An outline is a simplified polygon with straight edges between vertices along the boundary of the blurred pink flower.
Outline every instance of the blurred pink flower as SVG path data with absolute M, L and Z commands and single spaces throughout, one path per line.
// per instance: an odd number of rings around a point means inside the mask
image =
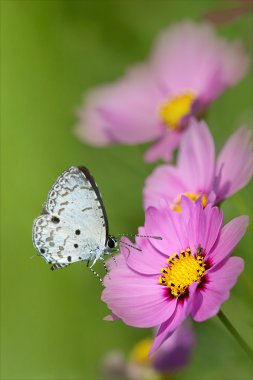
M 126 324 L 143 328 L 159 326 L 150 354 L 153 354 L 191 313 L 195 321 L 203 321 L 217 314 L 222 303 L 228 299 L 230 290 L 234 285 L 244 266 L 243 260 L 238 257 L 229 257 L 231 253 L 246 231 L 248 220 L 246 216 L 235 218 L 223 227 L 223 213 L 216 207 L 209 205 L 204 209 L 199 201 L 193 203 L 186 197 L 182 197 L 181 205 L 182 213 L 174 213 L 168 208 L 157 209 L 151 206 L 146 212 L 145 227 L 140 229 L 140 233 L 153 236 L 161 236 L 162 240 L 136 237 L 136 246 L 141 249 L 143 253 L 130 252 L 121 242 L 121 252 L 118 256 L 117 265 L 109 260 L 110 270 L 109 277 L 105 277 L 104 282 L 105 288 L 102 294 L 102 299 L 113 313 Z
M 196 340 L 191 324 L 186 321 L 167 339 L 151 358 L 148 355 L 153 342 L 151 337 L 138 341 L 131 351 L 128 359 L 120 350 L 110 351 L 104 356 L 101 367 L 102 376 L 106 379 L 121 378 L 132 380 L 146 379 L 147 380 L 158 380 L 163 378 L 161 375 L 174 373 L 175 371 L 179 371 L 189 364 Z
M 138 144 L 152 141 L 156 143 L 146 152 L 145 159 L 150 162 L 160 158 L 169 161 L 173 151 L 178 145 L 187 125 L 190 116 L 200 116 L 210 104 L 216 98 L 227 88 L 236 84 L 245 74 L 248 64 L 248 59 L 241 44 L 237 41 L 232 43 L 216 36 L 215 31 L 211 26 L 205 23 L 197 25 L 190 21 L 183 21 L 172 26 L 163 32 L 157 40 L 150 58 L 148 62 L 130 69 L 122 79 L 112 84 L 101 86 L 88 93 L 84 100 L 83 106 L 78 111 L 79 121 L 75 131 L 78 137 L 82 140 L 96 146 L 118 143 L 125 144 Z
M 253 152 L 252 135 L 251 131 L 243 127 L 237 130 L 227 141 L 215 161 L 215 151 L 214 142 L 209 130 L 205 122 L 198 122 L 192 118 L 189 127 L 184 135 L 178 155 L 177 166 L 167 165 L 169 164 L 158 166 L 146 180 L 144 191 L 144 204 L 145 208 L 152 206 L 159 206 L 161 200 L 165 199 L 173 210 L 180 211 L 180 199 L 183 194 L 187 196 L 194 201 L 201 196 L 203 207 L 208 203 L 218 203 L 239 190 L 248 183 L 253 174 Z
M 195 346 L 196 342 L 195 334 L 191 325 L 187 320 L 179 326 L 176 330 L 160 347 L 156 352 L 153 358 L 153 368 L 160 373 L 171 373 L 179 370 L 189 364 L 191 357 L 192 352 Z

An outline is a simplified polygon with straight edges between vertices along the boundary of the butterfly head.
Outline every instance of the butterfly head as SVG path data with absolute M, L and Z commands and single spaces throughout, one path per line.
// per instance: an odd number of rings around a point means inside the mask
M 117 244 L 117 239 L 113 236 L 112 235 L 108 235 L 106 243 L 107 252 L 108 251 L 110 252 L 117 247 L 118 243 Z

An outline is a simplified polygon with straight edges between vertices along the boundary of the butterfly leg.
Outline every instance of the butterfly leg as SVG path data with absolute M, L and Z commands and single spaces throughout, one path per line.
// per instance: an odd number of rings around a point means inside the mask
M 102 285 L 103 286 L 104 286 L 103 283 L 103 281 L 97 272 L 90 267 L 88 267 L 91 271 L 99 280 Z
M 103 265 L 106 272 L 106 276 L 107 274 L 110 280 L 110 277 L 108 269 L 106 265 L 106 263 L 104 259 L 102 258 Z
M 117 262 L 115 256 L 114 257 L 113 253 L 111 253 L 112 260 L 113 260 L 116 266 L 117 266 Z M 113 251 L 116 252 L 118 251 Z

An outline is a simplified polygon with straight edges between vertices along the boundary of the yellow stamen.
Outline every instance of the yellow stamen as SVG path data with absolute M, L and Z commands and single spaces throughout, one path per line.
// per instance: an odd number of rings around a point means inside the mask
M 183 295 L 190 284 L 196 282 L 200 282 L 202 277 L 205 273 L 205 268 L 204 257 L 199 253 L 196 258 L 192 255 L 190 248 L 188 248 L 184 251 L 181 251 L 180 254 L 172 255 L 167 261 L 170 265 L 166 268 L 161 268 L 161 273 L 163 274 L 159 279 L 159 283 L 170 288 L 172 295 L 177 297 Z
M 205 194 L 197 193 L 186 192 L 186 193 L 181 194 L 175 198 L 173 204 L 172 203 L 170 207 L 173 211 L 180 212 L 181 212 L 181 199 L 182 195 L 184 195 L 186 196 L 194 202 L 202 196 L 201 201 L 203 208 L 205 208 L 207 204 L 207 197 Z
M 170 98 L 167 102 L 162 105 L 160 109 L 160 116 L 165 126 L 173 130 L 181 128 L 180 122 L 183 117 L 188 115 L 191 111 L 192 105 L 196 98 L 195 94 L 190 92 L 185 93 L 175 97 Z

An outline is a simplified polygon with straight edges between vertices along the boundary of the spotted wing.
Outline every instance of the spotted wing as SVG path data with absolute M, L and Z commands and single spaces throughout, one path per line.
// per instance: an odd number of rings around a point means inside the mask
M 84 167 L 72 167 L 63 173 L 57 180 L 50 191 L 41 215 L 34 221 L 33 230 L 33 242 L 40 255 L 49 263 L 56 264 L 55 268 L 69 265 L 70 263 L 82 260 L 93 260 L 103 253 L 108 233 L 108 223 L 106 214 L 99 191 L 95 182 L 88 170 Z

